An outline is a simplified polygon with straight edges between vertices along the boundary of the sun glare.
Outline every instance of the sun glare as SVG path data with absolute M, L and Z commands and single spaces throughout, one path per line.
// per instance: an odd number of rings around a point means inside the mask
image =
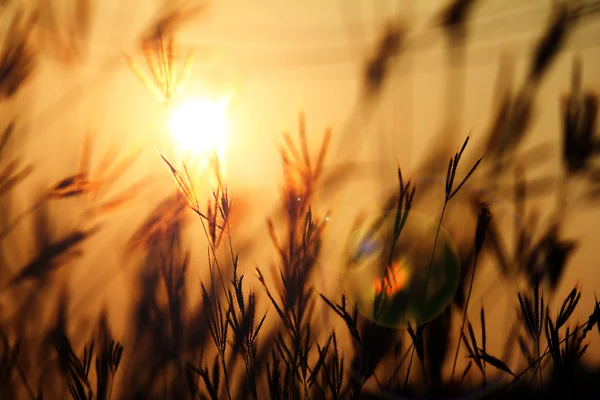
M 188 100 L 180 105 L 172 112 L 169 123 L 169 130 L 178 153 L 184 158 L 192 157 L 197 158 L 203 158 L 215 151 L 222 162 L 228 126 L 226 116 L 226 111 L 228 104 L 228 98 L 217 101 L 198 99 Z

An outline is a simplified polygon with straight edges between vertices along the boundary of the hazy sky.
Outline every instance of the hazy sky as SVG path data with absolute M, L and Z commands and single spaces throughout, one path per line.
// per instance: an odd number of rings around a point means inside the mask
M 391 17 L 404 16 L 414 40 L 423 44 L 403 60 L 383 95 L 373 122 L 366 131 L 373 138 L 380 134 L 388 143 L 384 161 L 390 163 L 392 175 L 396 157 L 407 170 L 418 160 L 442 127 L 446 104 L 445 89 L 448 79 L 443 35 L 432 27 L 432 17 L 446 2 L 430 0 L 411 1 L 375 0 L 257 0 L 250 2 L 238 0 L 216 0 L 206 16 L 184 28 L 179 37 L 183 49 L 196 52 L 189 82 L 182 93 L 183 97 L 219 96 L 234 91 L 234 101 L 229 111 L 230 129 L 226 157 L 231 186 L 249 188 L 256 195 L 266 187 L 275 190 L 279 172 L 278 145 L 283 128 L 295 133 L 297 109 L 302 106 L 306 113 L 310 138 L 317 141 L 327 125 L 343 126 L 358 99 L 359 75 L 365 55 L 372 48 L 382 23 Z M 124 54 L 134 55 L 143 63 L 136 51 L 135 39 L 148 23 L 154 12 L 157 1 L 101 0 L 89 47 L 89 59 L 83 67 L 67 72 L 51 61 L 44 62 L 30 90 L 37 95 L 30 101 L 32 148 L 44 149 L 38 158 L 50 167 L 41 172 L 41 177 L 72 172 L 81 140 L 76 134 L 90 127 L 96 129 L 104 142 L 126 146 L 140 140 L 158 144 L 164 139 L 167 115 L 133 74 L 125 62 Z M 522 79 L 527 55 L 546 24 L 552 0 L 486 0 L 475 10 L 471 38 L 466 52 L 467 64 L 461 131 L 472 132 L 474 142 L 481 140 L 491 118 L 497 68 L 501 53 L 509 52 L 516 62 L 515 84 Z M 558 158 L 560 133 L 558 96 L 569 88 L 571 57 L 576 52 L 584 57 L 584 86 L 598 89 L 600 85 L 600 45 L 600 23 L 586 23 L 573 37 L 541 87 L 530 144 L 549 139 L 556 145 L 552 150 Z M 575 215 L 566 232 L 584 240 L 573 261 L 574 268 L 566 278 L 560 293 L 568 292 L 577 279 L 584 283 L 580 318 L 592 307 L 595 288 L 600 288 L 600 277 L 594 264 L 600 214 L 596 211 Z M 153 149 L 148 147 L 134 171 L 146 172 L 154 168 L 164 184 L 169 178 Z M 369 141 L 364 156 L 372 158 L 376 149 L 373 141 Z M 145 197 L 152 201 L 161 190 L 153 188 Z M 138 222 L 145 216 L 122 216 Z M 514 287 L 507 287 L 507 294 L 514 297 Z M 373 200 L 365 197 L 359 201 L 363 204 Z M 263 216 L 257 215 L 255 223 L 261 223 Z M 264 200 L 255 198 L 251 204 L 258 204 Z

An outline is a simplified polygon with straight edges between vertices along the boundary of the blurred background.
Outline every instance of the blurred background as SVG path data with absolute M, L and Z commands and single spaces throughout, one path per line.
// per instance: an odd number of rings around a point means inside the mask
M 127 281 L 132 278 L 134 261 L 123 261 L 128 240 L 159 201 L 172 194 L 175 184 L 159 153 L 173 155 L 168 122 L 179 103 L 191 99 L 230 99 L 225 112 L 228 127 L 223 156 L 228 187 L 240 213 L 235 218 L 233 244 L 241 246 L 259 232 L 266 236 L 266 220 L 278 199 L 281 180 L 279 148 L 284 130 L 296 136 L 299 109 L 305 112 L 309 142 L 316 152 L 327 126 L 333 127 L 331 152 L 325 166 L 361 165 L 345 184 L 327 186 L 319 198 L 318 212 L 329 216 L 325 247 L 332 252 L 320 261 L 316 289 L 337 298 L 341 286 L 338 262 L 333 249 L 343 249 L 354 218 L 361 210 L 373 210 L 385 190 L 396 187 L 396 166 L 400 165 L 406 178 L 423 181 L 443 182 L 446 173 L 424 173 L 418 166 L 437 149 L 445 149 L 444 161 L 459 150 L 466 136 L 471 135 L 465 163 L 469 165 L 484 154 L 484 142 L 496 116 L 500 88 L 520 86 L 527 78 L 531 52 L 548 25 L 556 0 L 488 0 L 475 3 L 461 52 L 450 52 L 451 39 L 435 20 L 447 2 L 434 0 L 399 0 L 211 1 L 206 10 L 177 30 L 177 58 L 182 60 L 188 52 L 194 52 L 187 81 L 169 107 L 159 104 L 127 64 L 127 56 L 145 65 L 138 41 L 162 5 L 157 1 L 102 0 L 93 4 L 93 20 L 80 57 L 64 68 L 64 56 L 42 31 L 34 38 L 46 54 L 39 61 L 34 78 L 1 110 L 5 115 L 16 116 L 20 143 L 28 160 L 39 166 L 15 196 L 14 212 L 26 210 L 32 201 L 29 195 L 77 169 L 86 131 L 95 133 L 99 152 L 113 146 L 124 153 L 141 149 L 140 155 L 118 184 L 125 187 L 141 177 L 149 177 L 148 184 L 137 194 L 142 200 L 117 212 L 85 251 L 84 259 L 71 269 L 72 307 L 85 316 L 108 302 L 116 336 L 127 336 L 126 322 L 131 299 Z M 600 89 L 600 22 L 589 17 L 574 30 L 537 89 L 528 135 L 521 145 L 525 150 L 521 159 L 529 177 L 540 177 L 544 193 L 556 194 L 564 187 L 557 177 L 561 170 L 562 117 L 560 98 L 571 89 L 574 56 L 581 58 L 583 89 Z M 579 282 L 582 286 L 582 305 L 574 319 L 586 320 L 600 284 L 597 250 L 600 227 L 600 210 L 595 206 L 571 209 L 561 235 L 580 241 L 555 295 L 561 299 Z M 474 316 L 482 303 L 488 315 L 489 348 L 501 348 L 506 319 L 515 314 L 519 280 L 501 277 L 489 260 L 480 267 L 480 283 L 473 291 Z M 389 24 L 406 30 L 406 46 L 392 64 L 376 97 L 365 100 L 364 69 Z M 277 253 L 268 244 L 240 252 L 241 267 L 251 276 L 255 267 L 271 265 Z M 23 224 L 2 246 L 18 266 L 27 258 L 31 225 Z M 198 267 L 206 261 L 206 242 L 199 222 L 188 225 L 185 240 Z M 541 222 L 550 219 L 555 203 L 554 195 L 530 197 L 528 208 L 539 210 Z M 56 212 L 66 216 L 58 231 L 67 230 L 82 211 L 76 203 L 56 203 Z M 57 15 L 73 5 L 65 1 L 43 2 Z M 511 219 L 510 198 L 497 197 L 497 204 L 507 209 L 498 218 Z M 600 361 L 600 347 L 591 345 L 587 355 L 591 363 Z M 457 236 L 473 234 L 459 226 L 449 233 Z M 259 287 L 254 276 L 247 277 L 249 287 Z M 468 184 L 476 188 L 486 182 L 475 179 Z M 192 280 L 206 272 L 193 268 Z M 442 197 L 430 210 L 441 207 Z

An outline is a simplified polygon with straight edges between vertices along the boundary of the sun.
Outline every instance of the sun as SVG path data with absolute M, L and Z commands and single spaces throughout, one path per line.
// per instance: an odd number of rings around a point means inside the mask
M 169 122 L 169 129 L 176 151 L 182 159 L 197 158 L 205 158 L 215 151 L 221 162 L 223 160 L 228 128 L 226 112 L 230 100 L 226 98 L 215 101 L 197 98 L 184 101 L 172 111 Z

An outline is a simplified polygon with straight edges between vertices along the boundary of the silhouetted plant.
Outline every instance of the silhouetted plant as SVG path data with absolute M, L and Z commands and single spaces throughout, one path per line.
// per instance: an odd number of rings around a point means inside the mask
M 436 318 L 422 325 L 421 313 L 402 330 L 379 325 L 392 293 L 382 289 L 376 294 L 370 320 L 347 293 L 315 296 L 314 275 L 320 261 L 330 213 L 321 213 L 316 194 L 331 183 L 351 178 L 350 171 L 327 165 L 332 129 L 326 129 L 315 159 L 309 147 L 304 113 L 298 115 L 299 145 L 285 132 L 280 150 L 283 173 L 279 213 L 273 213 L 255 244 L 264 247 L 267 234 L 276 256 L 268 275 L 264 266 L 254 268 L 261 288 L 255 290 L 242 270 L 247 262 L 232 243 L 231 216 L 235 205 L 215 159 L 211 169 L 216 182 L 209 198 L 202 198 L 188 165 L 162 158 L 174 178 L 176 191 L 156 206 L 126 244 L 127 261 L 139 254 L 137 280 L 131 285 L 133 302 L 126 340 L 118 340 L 112 332 L 107 310 L 103 308 L 91 329 L 78 327 L 80 305 L 71 303 L 66 267 L 80 262 L 84 247 L 109 220 L 109 213 L 134 200 L 144 183 L 142 179 L 111 198 L 103 197 L 132 164 L 139 150 L 117 161 L 113 151 L 106 151 L 95 169 L 91 168 L 91 136 L 86 136 L 77 172 L 58 178 L 33 196 L 33 206 L 14 218 L 5 203 L 34 170 L 11 153 L 17 124 L 10 120 L 0 137 L 0 243 L 14 239 L 16 228 L 23 222 L 33 222 L 33 245 L 26 261 L 16 269 L 0 251 L 0 398 L 72 398 L 76 399 L 147 398 L 237 399 L 374 398 L 382 393 L 400 396 L 433 396 L 479 394 L 484 398 L 496 398 L 594 396 L 596 376 L 588 380 L 582 359 L 592 344 L 590 336 L 600 332 L 600 302 L 596 299 L 585 323 L 573 323 L 576 307 L 580 307 L 581 291 L 577 284 L 561 302 L 555 295 L 578 241 L 564 239 L 561 231 L 574 204 L 564 199 L 546 230 L 537 225 L 537 211 L 525 208 L 531 184 L 525 178 L 525 171 L 515 154 L 530 129 L 536 91 L 580 19 L 595 13 L 593 6 L 563 4 L 559 5 L 530 59 L 526 80 L 515 93 L 506 91 L 485 143 L 484 157 L 476 152 L 469 169 L 460 172 L 470 134 L 449 161 L 445 174 L 441 211 L 425 285 L 427 290 L 440 229 L 458 222 L 446 217 L 461 212 L 459 221 L 467 233 L 457 245 L 464 269 L 454 301 Z M 585 175 L 590 197 L 600 180 L 592 162 L 598 151 L 596 134 L 597 94 L 581 90 L 581 60 L 574 62 L 572 89 L 562 102 L 562 158 L 565 181 Z M 490 347 L 490 307 L 479 306 L 474 320 L 472 294 L 484 256 L 491 256 L 504 279 L 526 277 L 514 299 L 516 321 L 506 337 L 512 354 L 521 354 L 519 366 Z M 140 77 L 158 100 L 168 102 L 181 83 L 174 67 L 175 33 L 180 23 L 204 7 L 167 6 L 139 40 L 154 83 Z M 27 39 L 38 20 L 18 12 L 8 30 L 11 34 L 0 57 L 0 100 L 12 99 L 33 73 L 36 57 Z M 398 186 L 383 198 L 380 211 L 393 216 L 393 229 L 380 263 L 390 265 L 411 212 L 422 205 L 422 195 L 435 186 L 431 183 L 416 184 L 397 167 Z M 405 28 L 394 22 L 387 27 L 366 65 L 362 83 L 369 101 L 378 99 L 393 62 L 409 41 Z M 495 202 L 473 183 L 485 178 L 484 187 L 499 197 L 502 178 L 514 173 L 514 211 L 524 225 L 516 228 L 512 249 L 507 250 Z M 200 220 L 207 243 L 206 277 L 200 278 L 198 299 L 190 294 L 192 259 L 182 243 L 183 228 L 194 214 Z M 456 40 L 466 41 L 466 26 L 476 2 L 455 0 L 445 8 L 437 22 Z M 91 12 L 81 0 L 76 15 L 86 17 L 62 28 L 68 35 L 56 39 L 56 48 L 78 55 L 83 45 L 73 35 L 86 34 Z M 65 234 L 53 228 L 61 216 L 53 214 L 50 204 L 91 199 L 80 218 Z M 341 324 L 324 330 L 316 309 L 336 316 Z M 414 178 L 437 168 L 435 158 L 413 173 Z M 336 260 L 349 270 L 356 267 L 354 259 Z M 50 299 L 58 295 L 55 312 L 48 313 Z M 444 368 L 451 361 L 453 370 L 448 377 Z M 460 353 L 465 364 L 457 371 Z M 466 205 L 472 212 L 455 211 Z M 384 223 L 378 218 L 370 229 Z

